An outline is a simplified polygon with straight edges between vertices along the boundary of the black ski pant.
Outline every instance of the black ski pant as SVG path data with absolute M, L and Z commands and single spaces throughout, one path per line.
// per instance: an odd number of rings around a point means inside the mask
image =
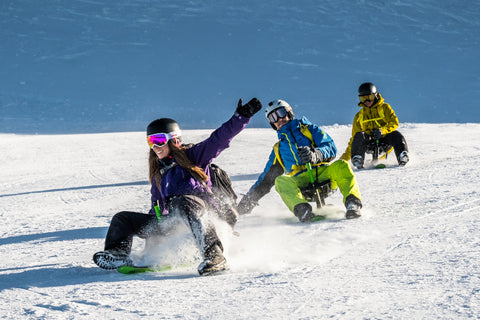
M 156 215 L 145 214 L 136 212 L 124 211 L 117 213 L 113 217 L 108 230 L 105 242 L 105 250 L 113 249 L 122 251 L 129 254 L 131 251 L 133 236 L 137 236 L 141 238 L 145 239 L 151 236 L 163 236 L 167 235 L 169 231 L 173 230 L 177 224 L 183 220 L 193 233 L 197 245 L 203 254 L 212 246 L 217 245 L 224 250 L 219 239 L 214 226 L 208 217 L 207 210 L 211 208 L 208 203 L 199 197 L 192 195 L 173 196 L 168 202 L 168 210 L 169 214 L 162 216 L 162 221 L 158 221 Z
M 406 141 L 404 137 L 401 133 L 397 131 L 393 131 L 379 139 L 379 144 L 386 144 L 393 147 L 398 162 L 400 154 L 404 151 L 408 151 L 408 147 Z M 352 158 L 357 155 L 360 155 L 365 160 L 365 154 L 370 145 L 374 142 L 373 138 L 369 135 L 364 132 L 357 132 L 354 136 L 352 143 L 351 152 L 351 156 Z

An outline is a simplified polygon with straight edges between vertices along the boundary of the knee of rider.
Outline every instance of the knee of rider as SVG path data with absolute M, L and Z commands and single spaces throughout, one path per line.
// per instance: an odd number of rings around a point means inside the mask
M 330 166 L 336 169 L 340 169 L 341 170 L 348 166 L 348 162 L 342 159 L 337 159 L 339 160 L 334 161 Z
M 182 209 L 186 208 L 185 207 L 189 206 L 191 202 L 192 202 L 190 198 L 185 196 L 186 195 L 177 195 L 170 198 L 169 199 L 169 204 L 168 202 L 169 210 Z
M 291 179 L 289 176 L 283 175 L 279 175 L 275 180 L 275 186 L 276 190 L 277 190 L 286 184 L 289 184 Z
M 281 180 L 282 182 L 284 176 L 282 175 L 278 176 L 275 180 L 275 186 L 278 186 L 276 185 L 281 184 Z
M 348 164 L 348 161 L 347 161 L 343 159 L 339 159 L 334 162 L 335 164 L 337 161 L 339 166 L 344 166 Z
M 117 220 L 121 219 L 126 218 L 129 213 L 128 211 L 123 211 L 116 213 L 112 218 L 112 220 Z
M 355 132 L 354 138 L 362 138 L 362 140 L 365 136 L 365 132 L 361 131 L 360 131 L 356 133 Z

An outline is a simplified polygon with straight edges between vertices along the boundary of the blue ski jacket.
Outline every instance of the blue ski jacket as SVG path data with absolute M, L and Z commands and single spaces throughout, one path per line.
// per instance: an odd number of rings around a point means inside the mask
M 209 180 L 205 183 L 207 187 L 191 175 L 189 171 L 177 165 L 170 168 L 167 172 L 163 174 L 159 189 L 154 178 L 151 185 L 151 195 L 152 207 L 148 213 L 155 214 L 153 203 L 158 203 L 161 211 L 165 214 L 167 213 L 167 200 L 171 197 L 177 195 L 196 195 L 214 205 L 216 205 L 211 192 L 211 183 L 209 165 L 224 149 L 228 148 L 232 139 L 245 128 L 245 126 L 249 123 L 250 119 L 236 114 L 218 128 L 205 140 L 199 143 L 193 145 L 186 150 L 187 156 L 194 164 L 203 169 Z
M 324 161 L 314 165 L 325 165 L 336 156 L 337 150 L 334 141 L 327 133 L 323 131 L 316 125 L 312 123 L 305 117 L 301 119 L 294 119 L 282 126 L 277 132 L 279 140 L 272 151 L 263 172 L 259 177 L 254 185 L 250 189 L 249 194 L 260 185 L 261 185 L 267 175 L 277 176 L 283 173 L 294 176 L 306 170 L 306 164 L 300 162 L 297 148 L 301 146 L 312 146 L 321 151 Z M 282 173 L 279 165 L 284 169 Z M 264 192 L 262 192 L 259 196 L 263 196 Z M 270 176 L 267 180 L 272 180 Z

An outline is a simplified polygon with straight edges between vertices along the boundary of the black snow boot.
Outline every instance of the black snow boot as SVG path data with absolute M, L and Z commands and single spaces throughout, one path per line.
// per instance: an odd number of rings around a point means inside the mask
M 406 164 L 409 160 L 409 156 L 407 151 L 402 151 L 398 158 L 398 164 L 401 166 L 405 166 Z
M 298 218 L 300 222 L 305 223 L 311 222 L 312 218 L 316 216 L 313 212 L 312 206 L 308 203 L 299 203 L 301 204 L 297 204 L 294 208 L 294 215 Z
M 356 168 L 358 169 L 362 169 L 364 166 L 364 160 L 362 156 L 360 155 L 354 155 L 352 159 L 352 165 Z
M 93 257 L 94 262 L 101 268 L 108 270 L 118 269 L 118 267 L 127 265 L 129 266 L 134 265 L 128 254 L 119 250 L 111 249 L 95 253 Z
M 227 264 L 221 248 L 216 244 L 209 248 L 205 252 L 205 259 L 198 267 L 198 271 L 200 275 L 204 276 L 213 274 L 221 271 L 228 270 Z
M 346 197 L 345 204 L 347 210 L 346 213 L 346 219 L 351 219 L 358 218 L 361 216 L 360 209 L 362 208 L 362 204 L 360 200 L 352 194 Z

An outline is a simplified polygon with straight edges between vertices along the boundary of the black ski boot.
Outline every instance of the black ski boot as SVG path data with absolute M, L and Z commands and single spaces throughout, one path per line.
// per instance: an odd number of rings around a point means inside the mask
M 133 263 L 128 254 L 122 251 L 112 249 L 107 250 L 95 253 L 93 257 L 94 262 L 101 268 L 108 270 L 112 270 L 116 269 L 121 266 L 132 266 Z
M 300 222 L 305 223 L 309 223 L 315 215 L 313 212 L 312 206 L 308 203 L 299 203 L 301 204 L 297 204 L 294 208 L 294 215 L 298 218 Z
M 352 165 L 356 168 L 358 169 L 362 169 L 364 166 L 364 160 L 362 156 L 360 155 L 354 155 L 352 159 Z
M 351 219 L 358 218 L 361 216 L 360 209 L 362 208 L 362 204 L 360 200 L 352 194 L 346 197 L 345 204 L 347 210 L 346 213 L 346 219 Z
M 215 245 L 205 250 L 205 259 L 198 267 L 198 271 L 200 275 L 204 276 L 213 274 L 221 271 L 228 270 L 228 266 L 225 258 L 223 255 L 222 250 L 219 245 Z
M 399 166 L 405 166 L 409 160 L 409 156 L 407 151 L 402 151 L 398 158 L 398 162 Z

